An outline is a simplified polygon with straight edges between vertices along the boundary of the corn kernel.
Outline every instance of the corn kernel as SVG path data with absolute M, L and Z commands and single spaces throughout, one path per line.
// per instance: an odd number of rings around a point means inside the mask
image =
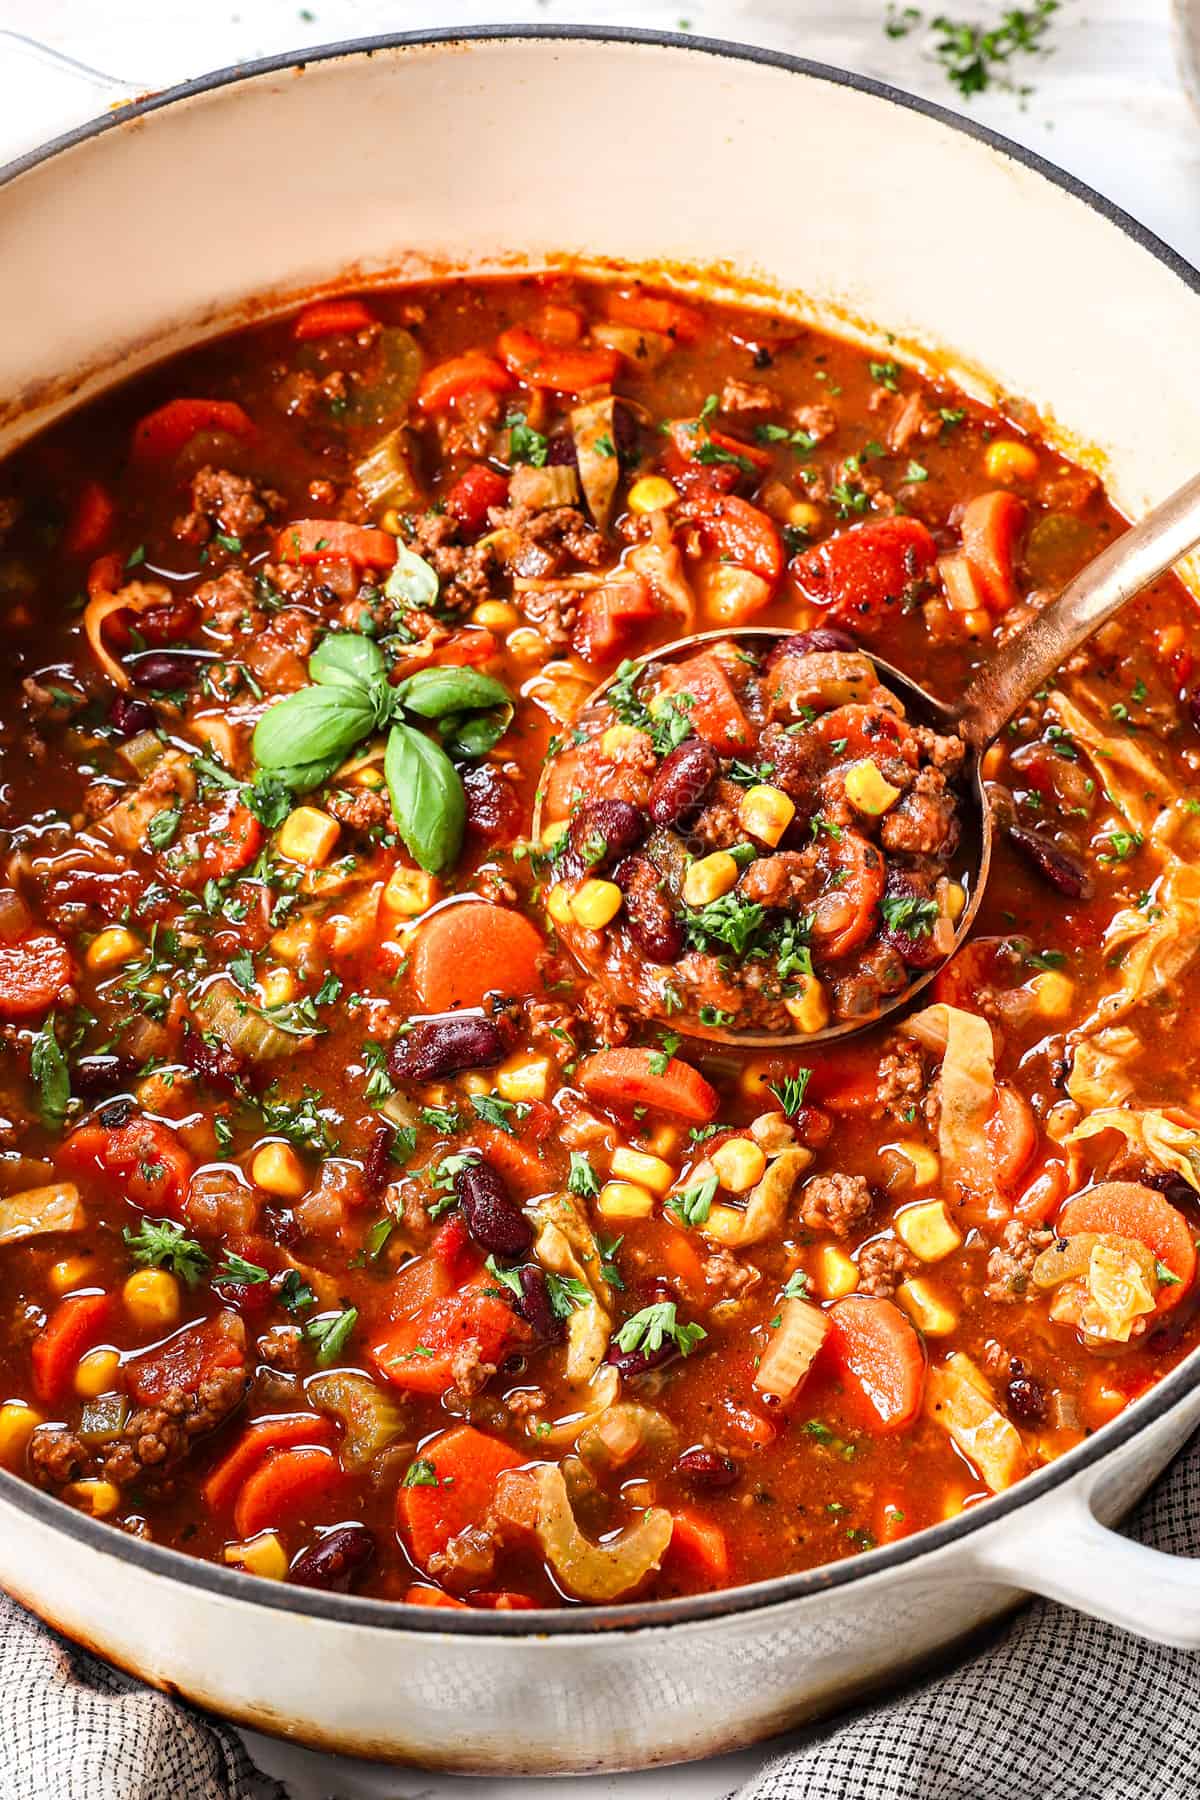
M 614 882 L 593 878 L 585 880 L 571 898 L 569 904 L 571 915 L 577 923 L 591 930 L 601 930 L 610 923 L 620 910 L 623 902 L 622 890 Z
M 396 867 L 390 876 L 383 890 L 383 902 L 386 909 L 400 917 L 417 918 L 427 911 L 438 895 L 438 885 L 434 877 L 423 870 Z
M 743 1209 L 723 1203 L 713 1204 L 702 1229 L 705 1235 L 724 1245 L 736 1245 L 740 1242 L 745 1226 L 746 1213 Z
M 552 921 L 558 925 L 566 925 L 571 923 L 573 917 L 569 892 L 563 884 L 555 884 L 546 895 L 546 910 Z
M 293 1150 L 285 1143 L 273 1142 L 265 1145 L 255 1153 L 251 1167 L 251 1176 L 255 1185 L 262 1190 L 282 1198 L 300 1198 L 306 1192 L 308 1184 L 303 1166 Z
M 938 1180 L 940 1173 L 940 1159 L 932 1149 L 918 1140 L 905 1140 L 886 1146 L 893 1153 L 904 1158 L 911 1165 L 913 1185 L 928 1187 Z
M 618 723 L 607 728 L 600 737 L 600 747 L 605 756 L 611 759 L 620 757 L 626 750 L 640 742 L 644 742 L 645 734 L 635 727 L 627 724 Z
M 653 1213 L 654 1197 L 648 1189 L 640 1185 L 625 1181 L 610 1181 L 603 1186 L 596 1200 L 596 1207 L 599 1214 L 607 1220 L 631 1220 L 647 1218 Z
M 655 1156 L 664 1159 L 672 1157 L 678 1153 L 681 1137 L 680 1127 L 662 1121 L 650 1131 L 642 1131 L 639 1135 L 646 1150 Z
M 258 983 L 262 1006 L 282 1005 L 295 1000 L 300 990 L 292 969 L 284 967 L 277 967 L 264 972 Z
M 787 510 L 787 523 L 799 530 L 812 534 L 819 532 L 822 522 L 822 515 L 820 507 L 810 501 L 798 500 Z
M 506 640 L 506 645 L 510 654 L 518 660 L 526 662 L 544 662 L 548 649 L 546 641 L 539 632 L 531 627 L 520 627 L 509 634 Z
M 901 790 L 889 783 L 871 759 L 865 758 L 855 762 L 846 770 L 844 779 L 846 796 L 856 809 L 867 816 L 876 817 L 888 811 L 900 797 Z
M 310 917 L 298 919 L 276 931 L 269 941 L 269 947 L 274 955 L 288 962 L 302 963 L 312 955 L 316 944 L 320 921 Z
M 93 1264 L 91 1259 L 83 1256 L 74 1256 L 57 1261 L 49 1271 L 50 1285 L 57 1294 L 64 1294 L 88 1281 L 92 1275 Z
M 662 1197 L 668 1192 L 674 1179 L 674 1171 L 671 1165 L 662 1158 L 626 1145 L 620 1145 L 614 1150 L 610 1163 L 610 1173 L 614 1179 L 632 1183 L 650 1190 L 653 1194 Z
M 683 900 L 688 907 L 701 908 L 732 890 L 738 878 L 738 863 L 727 851 L 717 851 L 695 861 L 686 870 L 683 886 Z
M 226 1562 L 263 1579 L 282 1580 L 286 1576 L 288 1568 L 287 1554 L 276 1532 L 265 1530 L 248 1540 L 226 1544 L 223 1553 Z
M 315 807 L 299 806 L 288 815 L 279 831 L 277 846 L 279 854 L 288 860 L 314 868 L 322 867 L 328 860 L 340 834 L 340 825 L 330 815 Z
M 989 636 L 992 630 L 992 616 L 984 609 L 973 609 L 958 615 L 967 635 L 974 638 Z
M 525 1055 L 512 1058 L 497 1070 L 496 1088 L 503 1099 L 517 1103 L 524 1103 L 545 1099 L 550 1077 L 550 1062 L 544 1057 Z
M 481 602 L 474 608 L 471 616 L 474 623 L 482 627 L 497 631 L 508 631 L 517 626 L 520 620 L 520 614 L 517 608 L 509 602 L 494 599 Z
M 896 1298 L 916 1326 L 927 1336 L 947 1336 L 956 1329 L 958 1322 L 957 1316 L 943 1301 L 932 1285 L 919 1276 L 901 1284 L 896 1293 Z
M 1037 453 L 1029 446 L 1016 440 L 996 439 L 987 445 L 984 455 L 984 467 L 989 478 L 1001 482 L 1019 481 L 1028 482 L 1035 479 L 1039 466 Z
M 41 1415 L 24 1402 L 13 1400 L 0 1405 L 0 1464 L 11 1468 L 19 1465 L 23 1459 L 33 1432 L 42 1421 Z
M 175 1275 L 164 1269 L 143 1269 L 135 1272 L 125 1282 L 121 1293 L 125 1311 L 135 1326 L 145 1331 L 166 1331 L 178 1323 L 181 1311 L 180 1286 Z
M 541 833 L 541 844 L 551 848 L 562 840 L 569 830 L 570 821 L 566 818 L 553 821 L 545 826 Z
M 761 1180 L 766 1168 L 766 1155 L 760 1145 L 745 1136 L 726 1140 L 713 1151 L 711 1161 L 723 1188 L 736 1195 L 747 1192 Z
M 944 1520 L 948 1520 L 958 1516 L 965 1510 L 968 1498 L 968 1492 L 960 1486 L 946 1491 L 942 1503 L 940 1516 Z
M 477 1096 L 488 1095 L 492 1094 L 492 1083 L 489 1077 L 479 1072 L 472 1072 L 462 1075 L 459 1085 L 461 1092 L 469 1096 L 473 1095 Z
M 859 1281 L 859 1272 L 855 1263 L 838 1246 L 826 1244 L 818 1248 L 813 1257 L 813 1278 L 819 1297 L 830 1300 L 841 1298 L 855 1291 Z
M 382 789 L 385 779 L 382 771 L 376 765 L 366 765 L 353 773 L 349 778 L 352 783 L 359 787 L 375 791 Z
M 93 1399 L 102 1394 L 112 1391 L 117 1382 L 120 1359 L 118 1352 L 112 1349 L 97 1349 L 89 1352 L 82 1357 L 76 1367 L 74 1378 L 75 1393 L 86 1399 Z
M 657 476 L 647 476 L 633 483 L 628 494 L 628 506 L 633 512 L 643 514 L 668 508 L 680 498 L 678 492 L 667 478 Z
M 956 881 L 947 881 L 944 893 L 946 911 L 951 921 L 956 922 L 961 917 L 966 905 L 967 896 L 964 887 Z
M 795 806 L 790 797 L 776 787 L 760 784 L 746 790 L 740 802 L 739 811 L 740 821 L 747 834 L 773 847 L 780 841 L 795 815 Z
M 88 947 L 85 960 L 91 970 L 100 970 L 128 963 L 141 955 L 143 947 L 140 941 L 133 933 L 122 927 L 110 927 L 101 931 Z
M 394 536 L 401 535 L 403 528 L 403 522 L 400 512 L 394 508 L 389 508 L 382 515 L 380 522 L 381 528 Z
M 829 1010 L 822 983 L 814 976 L 802 974 L 799 978 L 800 986 L 798 993 L 785 999 L 785 1007 L 800 1033 L 810 1034 L 823 1030 L 829 1021 Z
M 896 1234 L 914 1255 L 926 1263 L 937 1262 L 962 1246 L 963 1238 L 948 1214 L 944 1203 L 939 1199 L 933 1199 L 904 1209 L 898 1214 L 895 1224 Z
M 1035 998 L 1037 1012 L 1045 1018 L 1059 1019 L 1068 1017 L 1072 1010 L 1075 988 L 1070 978 L 1058 970 L 1045 970 L 1035 975 L 1028 985 Z
M 62 1491 L 62 1497 L 70 1503 L 98 1518 L 110 1516 L 117 1511 L 121 1502 L 120 1490 L 113 1483 L 106 1480 L 88 1478 L 69 1483 Z

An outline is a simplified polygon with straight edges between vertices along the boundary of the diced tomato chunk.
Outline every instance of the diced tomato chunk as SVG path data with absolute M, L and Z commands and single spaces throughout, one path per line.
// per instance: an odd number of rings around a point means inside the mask
M 58 1164 L 70 1170 L 85 1170 L 90 1166 L 122 1181 L 127 1197 L 148 1211 L 178 1215 L 195 1162 L 173 1131 L 160 1121 L 140 1115 L 117 1127 L 108 1127 L 98 1122 L 81 1126 L 66 1139 L 58 1153 Z
M 574 634 L 575 648 L 586 661 L 602 664 L 613 660 L 627 649 L 630 640 L 641 625 L 656 617 L 658 610 L 649 585 L 638 576 L 621 574 L 609 584 L 587 592 L 582 601 Z
M 471 1346 L 483 1361 L 494 1364 L 501 1362 L 514 1345 L 529 1340 L 529 1328 L 505 1301 L 481 1286 L 473 1286 L 429 1303 L 411 1319 L 400 1323 L 370 1348 L 369 1355 L 381 1374 L 406 1391 L 440 1396 L 455 1382 L 455 1354 Z
M 616 289 L 606 297 L 606 310 L 610 319 L 617 323 L 671 337 L 679 344 L 686 346 L 697 342 L 703 332 L 703 316 L 697 309 L 671 297 L 636 289 Z
M 936 555 L 936 545 L 929 531 L 916 517 L 897 516 L 855 525 L 794 558 L 790 566 L 791 577 L 802 598 L 861 630 L 923 595 Z
M 475 533 L 482 531 L 488 522 L 489 508 L 505 506 L 508 493 L 508 479 L 484 464 L 470 466 L 461 474 L 450 489 L 445 498 L 446 511 L 468 532 Z
M 237 1320 L 231 1315 L 225 1314 L 184 1327 L 165 1343 L 130 1360 L 124 1367 L 126 1385 L 131 1395 L 142 1405 L 157 1404 L 173 1390 L 195 1391 L 203 1379 L 221 1369 L 234 1369 L 244 1365 L 244 1353 L 236 1332 Z
M 737 495 L 711 495 L 693 492 L 679 509 L 679 516 L 696 525 L 706 549 L 726 562 L 750 571 L 772 586 L 779 581 L 784 562 L 782 542 L 778 528 L 767 514 Z
M 167 460 L 176 455 L 201 431 L 219 431 L 245 440 L 255 435 L 254 423 L 237 402 L 220 400 L 181 398 L 169 402 L 141 419 L 134 428 L 132 450 L 134 460 L 143 463 Z
M 70 951 L 62 940 L 51 932 L 32 932 L 11 942 L 0 942 L 0 1018 L 14 1019 L 43 1013 L 54 1004 L 72 979 L 73 967 Z
M 719 1524 L 707 1518 L 697 1508 L 680 1506 L 673 1510 L 673 1532 L 664 1561 L 665 1572 L 685 1578 L 690 1586 L 700 1589 L 718 1588 L 728 1583 L 730 1570 L 729 1547 L 725 1533 Z

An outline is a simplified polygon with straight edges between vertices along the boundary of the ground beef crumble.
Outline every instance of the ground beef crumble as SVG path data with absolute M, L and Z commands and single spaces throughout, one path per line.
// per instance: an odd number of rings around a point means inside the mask
M 838 1237 L 847 1238 L 868 1221 L 874 1208 L 875 1197 L 866 1177 L 835 1172 L 813 1177 L 802 1190 L 800 1198 L 800 1216 L 806 1228 L 815 1232 L 830 1232 Z
M 994 1301 L 1009 1302 L 1026 1297 L 1030 1288 L 1030 1274 L 1038 1256 L 1054 1242 L 1054 1232 L 1048 1228 L 1031 1226 L 1014 1219 L 1004 1226 L 1000 1243 L 989 1252 L 987 1267 L 987 1280 L 984 1290 L 986 1297 Z

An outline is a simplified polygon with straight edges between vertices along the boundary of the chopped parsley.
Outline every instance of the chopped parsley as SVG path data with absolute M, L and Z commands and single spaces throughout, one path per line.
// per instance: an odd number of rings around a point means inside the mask
M 687 1227 L 701 1226 L 708 1220 L 718 1184 L 715 1172 L 670 1197 L 666 1204 L 666 1210 L 672 1213 Z
M 789 1117 L 793 1116 L 801 1109 L 813 1072 L 811 1068 L 805 1067 L 797 1070 L 795 1074 L 777 1082 L 767 1083 L 768 1091 L 778 1099 L 783 1114 Z
M 940 913 L 936 901 L 913 895 L 885 895 L 880 902 L 880 911 L 888 928 L 911 939 L 931 935 Z
M 198 1241 L 187 1237 L 182 1226 L 171 1220 L 144 1218 L 138 1228 L 125 1227 L 122 1236 L 134 1263 L 141 1267 L 157 1267 L 173 1273 L 189 1288 L 196 1287 L 207 1271 L 210 1263 L 209 1255 Z
M 642 1309 L 624 1322 L 616 1334 L 616 1343 L 623 1353 L 639 1351 L 648 1354 L 656 1353 L 669 1339 L 683 1356 L 688 1356 L 708 1333 L 698 1324 L 682 1324 L 677 1321 L 676 1302 L 658 1302 Z
M 600 1190 L 600 1184 L 590 1162 L 587 1152 L 572 1150 L 570 1154 L 570 1167 L 567 1182 L 567 1190 L 581 1199 L 596 1196 Z
M 525 413 L 515 411 L 507 416 L 504 423 L 509 433 L 509 459 L 512 464 L 522 463 L 539 468 L 546 466 L 549 446 L 547 437 L 529 426 Z
M 304 1337 L 315 1347 L 315 1359 L 318 1366 L 323 1368 L 328 1367 L 335 1361 L 345 1346 L 357 1323 L 358 1313 L 357 1308 L 351 1307 L 336 1314 L 322 1314 L 308 1321 L 304 1328 Z

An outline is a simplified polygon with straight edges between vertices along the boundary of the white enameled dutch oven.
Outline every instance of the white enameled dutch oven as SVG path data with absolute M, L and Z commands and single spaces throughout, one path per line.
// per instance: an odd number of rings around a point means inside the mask
M 974 392 L 1036 402 L 1050 438 L 1100 469 L 1119 507 L 1136 516 L 1200 464 L 1200 278 L 1133 222 L 1037 159 L 957 118 L 863 80 L 780 55 L 678 37 L 514 29 L 377 40 L 231 70 L 106 116 L 13 164 L 0 177 L 0 453 L 85 397 L 184 345 L 323 289 L 446 272 L 543 266 L 565 255 L 596 266 L 633 261 L 716 293 L 747 281 L 766 299 L 877 345 L 889 330 L 903 355 L 946 369 Z M 447 1614 L 278 1586 L 127 1537 L 0 1473 L 0 1583 L 45 1619 L 126 1669 L 242 1723 L 329 1749 L 456 1770 L 542 1773 L 624 1768 L 696 1757 L 746 1744 L 897 1678 L 1037 1591 L 1159 1641 L 1200 1648 L 1200 1567 L 1133 1544 L 1110 1531 L 1200 1423 L 1197 1354 L 1097 1435 L 1003 1496 L 912 1538 L 834 1566 L 708 1597 L 584 1612 Z

